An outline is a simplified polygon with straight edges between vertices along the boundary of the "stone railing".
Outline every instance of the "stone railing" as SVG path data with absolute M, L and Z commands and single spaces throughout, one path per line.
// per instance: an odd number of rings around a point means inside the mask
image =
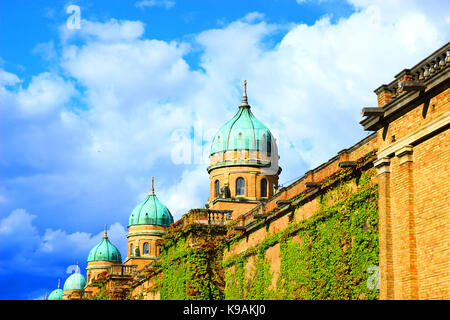
M 191 209 L 183 218 L 187 224 L 194 223 L 199 223 L 211 225 L 212 224 L 219 225 L 223 225 L 231 221 L 231 211 L 227 210 L 221 210 L 199 209 Z
M 110 268 L 110 272 L 108 272 L 112 275 L 133 275 L 137 274 L 137 266 L 135 265 L 120 265 L 116 266 L 111 266 Z
M 176 229 L 182 228 L 193 223 L 197 223 L 209 225 L 224 225 L 228 223 L 232 220 L 232 211 L 228 210 L 222 210 L 200 209 L 191 209 L 187 214 L 183 215 L 183 217 L 171 225 L 171 228 Z
M 414 76 L 415 80 L 425 80 L 449 66 L 450 60 L 450 42 L 424 60 L 419 63 L 411 69 L 411 74 Z
M 449 66 L 450 62 L 450 42 L 445 45 L 420 62 L 410 69 L 405 69 L 394 77 L 396 79 L 387 85 L 382 85 L 392 94 L 391 101 L 401 95 L 404 91 L 403 82 L 411 81 L 415 82 L 414 86 L 420 86 L 424 82 L 441 72 Z

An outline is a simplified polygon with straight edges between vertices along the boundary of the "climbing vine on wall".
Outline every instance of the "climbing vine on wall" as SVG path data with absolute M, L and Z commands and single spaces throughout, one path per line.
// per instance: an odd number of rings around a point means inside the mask
M 371 169 L 351 180 L 342 181 L 319 199 L 320 208 L 311 218 L 294 223 L 287 228 L 266 238 L 258 245 L 248 248 L 243 254 L 233 256 L 222 263 L 227 270 L 225 279 L 226 283 L 225 294 L 226 299 L 378 299 L 379 291 L 367 285 L 369 267 L 378 265 L 378 232 L 377 185 L 370 182 L 375 170 Z M 275 289 L 271 285 L 273 276 L 269 268 L 270 262 L 264 259 L 266 250 L 276 244 L 280 244 L 280 268 Z M 351 182 L 358 187 L 356 191 L 352 191 Z
M 270 269 L 270 264 L 264 257 L 264 255 L 257 255 L 251 259 L 241 257 L 231 268 L 226 270 L 225 277 L 226 286 L 225 291 L 225 299 L 230 300 L 243 300 L 241 299 L 256 300 L 271 299 L 275 298 L 275 294 L 271 286 L 273 275 Z
M 226 228 L 222 226 L 209 226 L 198 224 L 193 224 L 181 230 L 174 230 L 171 235 L 168 235 L 170 242 L 165 243 L 163 252 L 161 256 L 161 265 L 163 272 L 160 291 L 162 299 L 173 300 L 171 299 L 184 300 L 214 300 L 223 299 L 223 291 L 224 287 L 222 266 L 221 268 L 222 250 L 221 245 L 223 237 L 226 233 Z M 178 235 L 173 235 L 178 232 L 183 233 L 182 236 Z

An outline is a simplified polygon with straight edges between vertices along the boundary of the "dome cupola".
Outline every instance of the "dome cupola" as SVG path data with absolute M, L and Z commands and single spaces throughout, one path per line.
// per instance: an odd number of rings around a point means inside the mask
M 223 125 L 218 131 L 212 141 L 210 156 L 211 156 L 217 153 L 231 151 L 244 151 L 242 150 L 264 152 L 269 156 L 271 152 L 272 135 L 269 129 L 260 121 L 254 116 L 250 109 L 251 108 L 247 101 L 246 86 L 246 82 L 244 79 L 244 89 L 242 101 L 238 111 L 234 117 Z
M 210 195 L 208 204 L 211 209 L 226 210 L 232 211 L 233 219 L 257 205 L 261 200 L 265 200 L 273 195 L 278 185 L 278 179 L 281 169 L 278 164 L 279 157 L 275 138 L 267 127 L 254 116 L 248 103 L 246 87 L 247 83 L 244 79 L 242 101 L 236 114 L 220 128 L 212 140 L 210 156 L 210 165 L 206 168 L 210 178 Z
M 62 297 L 63 291 L 60 287 L 60 279 L 58 279 L 58 288 L 52 291 L 48 297 L 47 300 L 62 300 Z
M 65 291 L 70 290 L 83 290 L 86 284 L 86 280 L 84 276 L 79 272 L 79 266 L 77 261 L 77 267 L 75 272 L 67 278 L 64 284 L 63 290 Z
M 147 225 L 164 226 L 168 226 L 174 222 L 172 215 L 168 209 L 156 196 L 154 192 L 154 180 L 152 176 L 152 185 L 151 190 L 147 197 L 140 203 L 134 208 L 129 218 L 128 226 L 139 225 Z
M 101 261 L 120 262 L 122 261 L 121 255 L 119 251 L 109 240 L 107 234 L 107 226 L 105 225 L 104 235 L 102 239 L 99 244 L 92 248 L 88 256 L 87 262 L 97 261 Z

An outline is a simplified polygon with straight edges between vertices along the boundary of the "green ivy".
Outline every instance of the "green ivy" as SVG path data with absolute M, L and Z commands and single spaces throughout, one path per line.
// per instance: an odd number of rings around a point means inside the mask
M 369 266 L 378 264 L 379 247 L 378 242 L 378 213 L 377 202 L 378 198 L 377 185 L 373 182 L 375 173 L 373 168 L 362 172 L 348 167 L 336 173 L 322 183 L 322 192 L 318 198 L 319 209 L 312 217 L 296 222 L 291 218 L 288 227 L 274 234 L 269 235 L 258 244 L 248 248 L 243 252 L 224 260 L 223 253 L 228 251 L 245 238 L 231 232 L 233 226 L 213 226 L 194 223 L 180 228 L 171 228 L 163 238 L 161 259 L 154 267 L 163 272 L 154 289 L 160 291 L 161 299 L 193 300 L 231 299 L 379 299 L 378 289 L 369 289 L 367 283 Z M 270 266 L 271 262 L 266 259 L 267 249 L 280 244 L 280 269 L 276 283 Z M 310 201 L 303 193 L 295 197 L 294 214 L 306 201 Z M 357 163 L 359 168 L 373 160 L 374 154 L 368 154 Z M 259 224 L 264 225 L 265 221 L 261 220 Z
M 218 300 L 224 298 L 224 294 L 223 271 L 220 263 L 222 259 L 222 249 L 223 237 L 226 233 L 227 229 L 222 226 L 209 226 L 198 224 L 194 224 L 182 229 L 170 231 L 172 232 L 171 242 L 165 243 L 161 258 L 162 277 L 160 293 L 163 300 Z
M 369 266 L 378 264 L 378 213 L 377 202 L 378 198 L 377 185 L 370 182 L 375 172 L 371 169 L 350 180 L 344 180 L 337 184 L 319 199 L 320 208 L 311 218 L 294 223 L 287 228 L 273 235 L 268 236 L 259 244 L 249 248 L 244 252 L 230 258 L 223 262 L 223 266 L 227 268 L 225 296 L 228 299 L 379 299 L 379 290 L 369 289 L 367 285 L 369 275 L 367 271 Z M 280 271 L 277 281 L 276 289 L 269 289 L 272 279 L 269 264 L 264 258 L 266 250 L 277 243 L 280 243 Z M 253 265 L 254 272 L 246 272 L 246 264 L 251 256 L 255 257 Z M 352 193 L 349 182 L 359 185 L 357 191 Z

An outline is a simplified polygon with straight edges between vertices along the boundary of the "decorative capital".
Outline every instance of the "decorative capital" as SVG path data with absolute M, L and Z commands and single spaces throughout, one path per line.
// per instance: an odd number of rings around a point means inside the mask
M 374 166 L 377 170 L 377 174 L 380 175 L 386 173 L 390 173 L 390 159 L 387 157 L 382 157 L 384 158 L 376 159 L 374 162 Z
M 413 155 L 413 146 L 409 145 L 407 145 L 399 149 L 395 154 L 395 156 L 399 158 L 399 164 L 401 165 L 407 162 L 412 162 L 413 160 L 412 153 Z

